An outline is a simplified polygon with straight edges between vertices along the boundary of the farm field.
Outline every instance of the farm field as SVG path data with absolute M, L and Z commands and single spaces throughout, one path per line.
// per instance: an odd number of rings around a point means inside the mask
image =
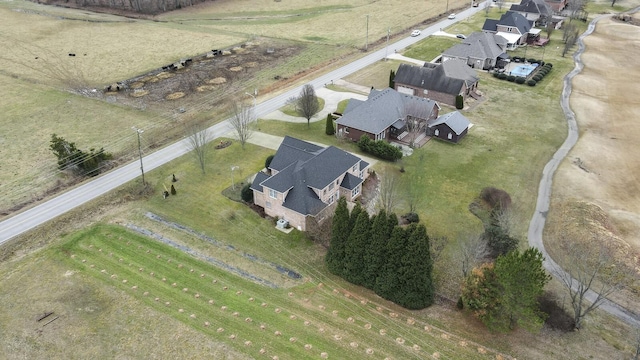
M 206 174 L 201 174 L 193 157 L 185 156 L 146 175 L 154 191 L 142 196 L 135 182 L 21 238 L 22 246 L 11 244 L 0 250 L 0 302 L 11 305 L 0 309 L 0 332 L 12 335 L 0 338 L 1 347 L 23 358 L 85 358 L 111 354 L 115 357 L 164 357 L 245 359 L 277 356 L 281 359 L 327 358 L 385 358 L 500 359 L 596 358 L 602 354 L 617 360 L 632 356 L 632 330 L 597 311 L 584 331 L 565 333 L 545 328 L 537 335 L 519 330 L 509 334 L 493 334 L 445 300 L 423 311 L 406 311 L 326 273 L 323 262 L 324 249 L 296 231 L 286 235 L 247 207 L 220 194 L 233 184 L 238 187 L 262 167 L 273 150 L 235 143 L 230 148 L 210 151 Z M 516 204 L 516 233 L 524 237 L 536 195 L 540 170 L 567 134 L 557 97 L 562 76 L 572 68 L 571 60 L 551 50 L 543 56 L 554 65 L 553 71 L 534 88 L 498 80 L 482 72 L 480 89 L 486 100 L 469 103 L 466 115 L 475 124 L 464 141 L 456 146 L 432 141 L 399 164 L 381 164 L 375 171 L 406 171 L 400 175 L 426 190 L 417 210 L 431 237 L 446 236 L 449 240 L 482 230 L 480 222 L 468 211 L 468 205 L 485 185 L 507 189 Z M 324 121 L 307 125 L 260 119 L 260 130 L 275 135 L 285 134 L 353 150 L 355 146 L 324 135 Z M 459 291 L 456 264 L 451 261 L 452 246 L 448 246 L 436 267 L 440 295 L 454 300 Z M 176 174 L 178 194 L 162 200 L 161 193 L 171 182 L 171 174 Z M 377 66 L 361 78 L 374 80 L 376 71 L 387 80 L 389 67 Z M 58 319 L 45 326 L 35 319 L 46 311 L 54 311 Z M 149 212 L 194 232 L 177 229 L 150 218 Z M 301 278 L 284 275 L 273 264 L 295 271 Z M 164 241 L 135 232 L 135 228 L 148 230 Z M 233 266 L 222 271 L 211 259 Z M 116 118 L 136 111 L 124 107 Z M 557 284 L 552 283 L 549 288 L 561 295 Z M 253 281 L 239 274 L 249 274 L 260 278 Z M 231 164 L 240 167 L 234 174 L 228 170 Z M 114 346 L 115 340 L 125 345 L 121 350 Z M 562 36 L 558 31 L 552 37 L 552 43 Z M 190 257 L 176 247 L 196 255 Z

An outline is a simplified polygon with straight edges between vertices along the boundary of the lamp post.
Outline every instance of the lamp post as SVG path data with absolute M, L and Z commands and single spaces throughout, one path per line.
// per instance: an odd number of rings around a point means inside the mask
M 254 119 L 256 123 L 257 126 L 257 122 L 256 105 L 257 89 L 258 88 L 254 88 L 254 94 L 253 94 L 246 92 L 245 91 L 245 95 L 251 96 L 253 100 L 253 115 L 255 119 Z
M 139 155 L 140 163 L 140 168 L 142 176 L 142 181 L 144 187 L 146 185 L 144 177 L 143 163 L 142 159 L 141 144 L 141 135 L 144 131 L 135 127 L 131 128 L 136 132 L 137 136 L 138 144 Z
M 240 168 L 237 166 L 232 166 L 231 169 L 232 188 L 234 191 L 235 189 L 235 184 L 234 180 L 233 173 L 234 170 L 238 170 Z

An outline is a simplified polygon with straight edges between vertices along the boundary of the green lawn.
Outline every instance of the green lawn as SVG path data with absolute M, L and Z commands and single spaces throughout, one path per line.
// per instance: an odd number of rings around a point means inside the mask
M 282 108 L 281 109 L 282 112 L 287 115 L 296 117 L 300 117 L 300 114 L 297 112 L 296 107 L 294 104 L 288 104 Z M 318 100 L 318 112 L 323 109 L 325 104 L 325 100 L 324 99 L 319 97 Z M 316 113 L 314 115 L 318 113 L 316 111 Z
M 443 36 L 431 36 L 425 40 L 410 46 L 403 51 L 403 55 L 412 58 L 422 60 L 429 62 L 441 54 L 445 50 L 456 44 L 461 43 L 460 39 Z

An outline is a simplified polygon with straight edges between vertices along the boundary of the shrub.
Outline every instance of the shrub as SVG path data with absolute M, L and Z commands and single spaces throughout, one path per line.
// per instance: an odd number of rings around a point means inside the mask
M 532 79 L 536 81 L 536 82 L 541 80 L 542 79 L 542 75 L 538 74 L 537 74 L 535 75 L 534 75 Z
M 464 99 L 462 95 L 457 95 L 455 105 L 456 105 L 456 109 L 463 109 L 464 107 Z
M 490 206 L 492 210 L 506 210 L 510 208 L 512 201 L 509 194 L 504 190 L 493 187 L 486 187 L 481 190 L 480 194 L 480 198 L 486 202 Z
M 512 82 L 514 82 L 516 77 L 514 75 L 510 75 L 508 76 L 507 77 L 507 81 Z
M 500 74 L 501 73 L 495 72 L 494 71 L 493 76 L 496 78 L 498 78 Z
M 357 143 L 359 148 L 363 151 L 385 160 L 394 161 L 401 159 L 403 155 L 401 150 L 397 147 L 390 144 L 383 140 L 374 141 L 365 135 L 363 135 Z
M 333 122 L 333 118 L 331 114 L 330 113 L 327 115 L 326 122 L 326 127 L 325 131 L 326 135 L 333 135 L 335 134 L 335 130 Z
M 252 203 L 253 201 L 253 192 L 250 188 L 251 186 L 250 182 L 249 184 L 244 185 L 241 191 L 241 196 L 242 200 L 248 203 Z
M 546 63 L 545 66 L 551 67 L 554 65 L 551 63 Z
M 527 83 L 530 86 L 535 86 L 537 82 L 536 80 L 530 79 L 532 80 L 528 80 Z
M 540 67 L 541 66 L 545 65 L 545 62 L 541 60 L 539 63 Z
M 172 184 L 170 189 L 171 195 L 176 195 L 176 193 L 177 193 L 175 188 L 173 184 Z
M 503 73 L 499 74 L 498 78 L 502 80 L 506 79 L 507 77 L 507 75 Z
M 518 62 L 522 59 L 518 56 L 513 56 L 512 59 L 514 62 Z
M 515 82 L 519 84 L 523 84 L 525 82 L 525 78 L 523 77 L 516 77 Z
M 526 60 L 530 63 L 538 63 L 538 60 L 534 58 L 530 58 Z
M 271 163 L 275 155 L 270 155 L 266 158 L 265 163 L 265 167 L 267 170 L 270 166 L 270 162 Z
M 413 212 L 409 212 L 409 213 L 403 215 L 400 217 L 408 223 L 418 223 L 419 221 L 419 216 L 418 214 Z

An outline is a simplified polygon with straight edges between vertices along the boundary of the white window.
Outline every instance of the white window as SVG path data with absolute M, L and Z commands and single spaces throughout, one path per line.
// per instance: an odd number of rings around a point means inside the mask
M 448 139 L 452 139 L 452 134 L 450 131 L 448 134 Z
M 354 173 L 355 172 L 357 171 L 358 164 L 355 164 L 352 169 Z
M 364 171 L 360 171 L 359 176 L 360 179 L 364 179 L 363 178 Z
M 329 186 L 329 190 L 332 190 L 334 188 L 335 184 L 332 182 Z
M 351 196 L 352 198 L 358 195 L 360 191 L 360 185 L 357 186 L 357 187 L 352 190 Z
M 428 90 L 424 89 L 426 90 L 423 90 L 423 94 L 426 95 L 428 94 Z
M 334 202 L 334 195 L 331 195 L 329 198 L 328 203 L 331 204 Z
M 269 189 L 269 196 L 274 199 L 278 198 L 277 197 L 277 192 L 275 190 L 271 189 Z
M 434 134 L 435 136 L 439 136 L 439 129 L 435 129 Z
M 266 202 L 266 206 L 267 208 L 271 208 L 271 202 Z
M 350 128 L 346 127 L 345 126 L 344 131 L 346 134 L 349 134 L 349 129 Z

